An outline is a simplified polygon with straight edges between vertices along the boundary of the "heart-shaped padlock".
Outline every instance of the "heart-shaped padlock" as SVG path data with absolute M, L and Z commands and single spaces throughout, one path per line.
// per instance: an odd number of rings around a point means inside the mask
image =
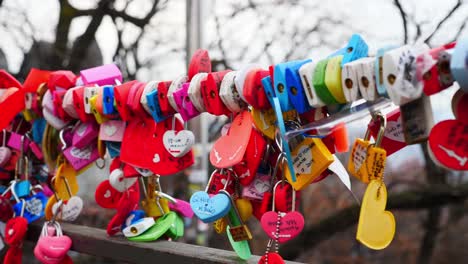
M 50 223 L 52 222 L 46 222 L 43 227 L 41 235 L 35 247 L 34 252 L 35 257 L 43 263 L 50 264 L 59 263 L 66 255 L 70 248 L 72 243 L 71 239 L 67 236 L 63 234 L 60 226 L 58 222 Z
M 58 215 L 58 218 L 64 221 L 75 221 L 80 214 L 83 208 L 83 200 L 78 196 L 73 196 L 70 198 L 65 202 L 61 202 L 55 203 L 52 207 L 52 212 L 54 215 Z
M 98 205 L 104 208 L 113 209 L 117 208 L 119 201 L 124 193 L 120 192 L 113 188 L 109 181 L 110 180 L 105 180 L 99 184 L 96 188 L 95 195 L 95 200 Z
M 202 221 L 206 223 L 210 223 L 225 216 L 229 211 L 231 207 L 231 203 L 229 197 L 223 193 L 217 194 L 211 197 L 206 192 L 202 191 L 198 191 L 191 196 L 190 200 L 190 204 L 193 211 L 198 218 Z
M 6 222 L 4 239 L 7 244 L 14 247 L 19 246 L 22 242 L 25 236 L 27 229 L 28 223 L 27 219 L 21 216 L 17 216 L 15 217 L 10 219 Z
M 285 263 L 283 258 L 277 253 L 273 252 L 268 252 L 268 253 L 262 256 L 259 261 L 258 264 L 283 264 Z

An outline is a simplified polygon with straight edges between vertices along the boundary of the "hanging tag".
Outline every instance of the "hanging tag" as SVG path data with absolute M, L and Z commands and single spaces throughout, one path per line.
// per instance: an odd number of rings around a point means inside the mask
M 187 121 L 199 115 L 200 114 L 193 104 L 190 100 L 188 93 L 188 91 L 190 83 L 183 83 L 182 88 L 177 90 L 173 92 L 173 96 L 180 113 L 181 116 L 184 121 Z
M 227 168 L 231 167 L 235 165 L 241 161 L 245 153 L 248 143 L 252 129 L 252 117 L 248 111 L 241 111 L 234 119 L 227 135 L 221 137 L 215 142 L 211 151 L 210 152 L 210 162 L 217 168 Z M 231 144 L 236 141 L 235 145 Z
M 43 217 L 44 215 L 44 209 L 48 199 L 41 191 L 31 196 L 21 199 L 21 201 L 13 206 L 16 215 L 21 215 L 22 209 L 24 205 L 24 212 L 23 217 L 27 219 L 28 223 L 31 223 Z
M 207 193 L 202 191 L 198 191 L 191 196 L 190 200 L 190 204 L 192 209 L 194 213 L 202 222 L 206 223 L 210 223 L 215 221 L 227 215 L 231 207 L 231 202 L 229 196 L 223 193 L 217 194 L 211 197 Z
M 292 157 L 292 161 L 296 174 L 296 181 L 292 181 L 291 174 L 287 166 L 285 169 L 285 176 L 294 188 L 296 190 L 301 190 L 322 174 L 333 161 L 333 156 L 323 142 L 317 138 L 310 138 L 306 137 L 291 153 Z
M 122 142 L 126 126 L 126 122 L 121 120 L 108 120 L 100 125 L 99 134 L 99 140 L 118 142 Z
M 197 49 L 192 56 L 189 66 L 188 71 L 188 76 L 189 80 L 192 80 L 195 75 L 199 73 L 206 73 L 211 72 L 212 67 L 211 66 L 211 61 L 207 50 L 201 49 Z
M 234 251 L 235 251 L 239 258 L 246 260 L 250 259 L 252 255 L 251 252 L 249 244 L 247 240 L 239 241 L 235 241 L 232 236 L 230 230 L 230 226 L 227 226 L 227 232 L 226 232 L 230 243 Z
M 138 84 L 138 81 L 132 81 L 117 85 L 114 88 L 114 97 L 116 105 L 117 111 L 119 112 L 121 120 L 128 121 L 130 118 L 130 111 L 127 106 L 126 101 L 127 103 L 129 93 L 132 86 Z
M 468 38 L 465 38 L 458 41 L 453 52 L 450 64 L 451 71 L 454 78 L 457 82 L 462 90 L 466 93 L 468 93 L 468 65 L 467 61 L 468 55 L 467 57 L 468 47 Z
M 177 158 L 177 157 L 181 157 L 191 151 L 192 147 L 195 142 L 195 137 L 192 131 L 188 130 L 182 130 L 178 132 L 174 130 L 167 130 L 163 136 L 163 141 L 165 149 L 173 156 Z
M 418 99 L 404 105 L 400 106 L 401 115 L 404 134 L 406 143 L 411 144 L 419 143 L 425 141 L 428 137 L 431 130 L 434 124 L 434 122 L 430 98 L 425 96 L 423 96 Z
M 222 81 L 225 76 L 231 70 L 225 70 L 225 71 L 209 73 L 206 79 L 201 82 L 201 92 L 203 97 L 203 101 L 207 112 L 217 116 L 224 115 L 228 115 L 231 113 L 221 99 L 219 95 L 220 88 Z
M 372 249 L 378 250 L 386 248 L 390 244 L 394 237 L 396 225 L 394 215 L 389 211 L 385 211 L 387 200 L 387 192 L 385 184 L 379 180 L 372 180 L 369 184 L 364 195 L 361 207 L 357 231 L 356 238 L 359 242 Z
M 432 129 L 430 133 L 428 145 L 434 160 L 439 164 L 447 168 L 455 170 L 468 170 L 468 124 L 463 120 L 446 120 L 436 124 Z
M 326 85 L 326 71 L 329 59 L 319 61 L 316 65 L 315 68 L 313 75 L 313 85 L 318 96 L 324 104 L 329 105 L 336 104 L 338 103 L 331 93 Z
M 114 64 L 108 64 L 80 71 L 80 75 L 81 79 L 85 85 L 92 84 L 96 84 L 100 86 L 107 85 L 114 85 L 117 81 L 121 83 L 122 81 L 122 75 L 118 67 Z
M 270 109 L 271 107 L 261 81 L 264 77 L 269 76 L 269 71 L 261 69 L 252 69 L 247 75 L 244 82 L 243 94 L 245 101 L 255 109 L 264 110 Z
M 308 104 L 312 107 L 316 108 L 324 106 L 325 104 L 320 98 L 317 94 L 317 93 L 313 85 L 313 78 L 316 66 L 317 66 L 317 62 L 313 61 L 305 64 L 301 66 L 300 70 L 299 68 L 299 73 L 301 77 L 302 84 L 304 88 L 304 92 L 307 98 Z

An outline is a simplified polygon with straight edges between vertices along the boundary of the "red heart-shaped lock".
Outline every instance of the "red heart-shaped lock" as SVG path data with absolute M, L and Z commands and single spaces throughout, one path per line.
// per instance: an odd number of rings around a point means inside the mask
M 120 85 L 115 86 L 114 89 L 114 97 L 116 104 L 117 111 L 119 112 L 121 119 L 125 121 L 129 121 L 130 117 L 130 111 L 127 105 L 127 102 L 130 90 L 131 89 L 133 85 L 138 84 L 138 81 L 134 80 L 134 81 L 127 82 Z
M 40 84 L 48 82 L 51 72 L 49 71 L 40 70 L 35 68 L 31 68 L 23 84 L 23 88 L 25 92 L 36 92 Z
M 139 184 L 134 184 L 125 192 L 119 201 L 117 208 L 117 214 L 112 218 L 107 227 L 107 235 L 111 236 L 119 232 L 122 225 L 125 221 L 130 212 L 137 209 L 140 196 L 139 188 Z
M 0 221 L 5 222 L 6 222 L 13 217 L 13 209 L 11 204 L 8 198 L 2 195 L 0 195 Z
M 432 156 L 439 164 L 453 170 L 468 170 L 468 123 L 457 120 L 446 120 L 436 124 L 432 129 L 429 136 L 429 145 Z
M 6 253 L 5 255 L 4 262 L 2 263 L 9 264 L 21 264 L 22 262 L 22 247 L 10 247 Z
M 130 165 L 151 170 L 153 173 L 161 175 L 169 175 L 179 172 L 193 164 L 193 155 L 192 151 L 179 158 L 174 157 L 168 153 L 163 144 L 163 136 L 166 131 L 172 129 L 172 122 L 171 118 L 156 124 L 152 118 L 144 118 L 141 120 L 131 120 L 127 125 L 121 147 L 121 160 Z M 182 123 L 177 118 L 174 130 L 179 131 L 183 129 Z
M 98 205 L 104 208 L 113 209 L 117 208 L 118 206 L 119 201 L 123 194 L 112 187 L 109 181 L 110 180 L 105 180 L 99 184 L 96 188 L 95 195 L 95 200 Z
M 144 117 L 149 116 L 145 109 L 143 107 L 140 102 L 141 97 L 147 95 L 143 95 L 143 92 L 146 85 L 146 83 L 140 83 L 140 85 L 133 89 L 131 90 L 134 90 L 133 93 L 133 97 L 129 96 L 131 95 L 132 91 L 130 91 L 128 99 L 127 100 L 127 104 L 130 110 L 132 116 L 137 117 Z
M 243 93 L 244 97 L 248 104 L 250 104 L 253 108 L 261 110 L 271 108 L 269 101 L 262 84 L 261 80 L 265 77 L 269 76 L 269 71 L 264 70 L 260 69 L 254 69 L 248 73 L 244 82 L 244 88 Z
M 83 122 L 87 122 L 92 120 L 93 119 L 91 115 L 87 114 L 85 111 L 85 94 L 84 96 L 85 87 L 78 87 L 80 88 L 73 89 L 73 103 L 75 107 L 75 109 L 78 115 L 80 120 Z
M 278 253 L 270 252 L 265 255 L 262 256 L 259 261 L 258 264 L 283 264 L 285 263 L 283 259 Z
M 254 179 L 259 166 L 262 160 L 266 147 L 266 140 L 263 138 L 261 133 L 254 129 L 253 129 L 251 133 L 249 141 L 243 159 L 240 163 L 233 166 L 233 168 L 237 175 L 240 183 L 245 186 L 249 185 Z
M 290 184 L 281 184 L 281 183 L 276 186 L 274 200 L 275 198 L 275 207 L 277 211 L 285 212 L 289 212 L 292 211 L 293 200 L 292 187 Z M 296 191 L 295 208 L 299 208 L 300 195 L 300 191 Z
M 295 211 L 287 213 L 280 212 L 268 211 L 262 216 L 261 221 L 261 225 L 263 229 L 270 238 L 275 239 L 276 233 L 278 231 L 278 242 L 281 243 L 287 242 L 297 236 L 303 230 L 304 226 L 304 220 L 303 216 L 299 212 Z M 279 222 L 279 228 L 277 230 L 278 223 L 278 213 L 281 216 Z
M 194 53 L 189 64 L 188 73 L 188 77 L 190 81 L 195 74 L 202 72 L 211 72 L 212 67 L 211 66 L 211 61 L 207 50 L 201 49 L 197 49 Z
M 209 73 L 206 79 L 201 82 L 201 91 L 203 99 L 203 102 L 206 108 L 207 112 L 217 116 L 224 115 L 228 115 L 231 113 L 224 103 L 219 95 L 220 86 L 223 79 L 226 73 L 230 72 L 230 70 L 225 70 L 225 71 Z
M 248 111 L 241 111 L 234 119 L 227 134 L 219 138 L 214 144 L 210 154 L 210 161 L 216 168 L 229 168 L 241 162 L 246 150 L 252 130 L 253 121 L 251 115 Z
M 176 112 L 171 105 L 167 96 L 169 88 L 172 83 L 172 81 L 164 81 L 166 82 L 162 82 L 158 83 L 158 98 L 159 106 L 163 116 L 170 116 L 176 113 Z
M 27 229 L 28 222 L 26 218 L 18 216 L 8 220 L 5 227 L 5 235 L 4 239 L 7 244 L 11 246 L 17 246 L 21 244 L 24 239 Z

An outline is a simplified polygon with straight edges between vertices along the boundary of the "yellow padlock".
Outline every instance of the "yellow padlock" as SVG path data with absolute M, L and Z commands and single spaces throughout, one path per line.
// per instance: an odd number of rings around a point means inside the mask
M 328 89 L 332 95 L 338 103 L 347 103 L 342 87 L 342 72 L 341 63 L 344 55 L 339 55 L 328 60 L 328 63 L 326 67 L 325 76 L 325 83 Z
M 168 201 L 166 198 L 163 198 L 156 194 L 156 191 L 161 192 L 159 181 L 159 176 L 148 176 L 147 186 L 145 186 L 143 178 L 139 178 L 143 181 L 143 189 L 145 194 L 145 198 L 141 201 L 141 205 L 144 211 L 146 212 L 147 216 L 154 217 L 159 217 L 170 211 Z
M 271 107 L 270 109 L 266 110 L 252 109 L 252 117 L 256 128 L 261 131 L 264 135 L 273 140 L 275 139 L 276 131 L 277 128 L 276 123 L 277 122 L 275 112 Z M 283 120 L 297 120 L 297 113 L 294 109 L 283 113 Z
M 296 182 L 292 181 L 291 174 L 286 162 L 283 169 L 285 172 L 285 176 L 290 184 L 292 185 L 295 190 L 301 190 L 318 177 L 334 160 L 333 156 L 321 139 L 315 138 L 305 137 L 303 141 L 298 145 L 294 149 L 291 153 L 294 168 L 296 175 Z
M 79 186 L 77 180 L 77 173 L 71 165 L 66 162 L 64 162 L 58 166 L 55 176 L 55 179 L 52 184 L 59 198 L 65 200 L 69 199 L 72 196 L 77 194 L 79 190 Z
M 95 118 L 97 123 L 100 124 L 104 123 L 104 122 L 108 121 L 108 118 L 103 115 L 97 111 L 96 107 L 96 103 L 98 99 L 98 95 L 97 94 L 93 96 L 92 96 L 89 101 L 90 101 L 90 105 L 91 111 L 93 114 Z

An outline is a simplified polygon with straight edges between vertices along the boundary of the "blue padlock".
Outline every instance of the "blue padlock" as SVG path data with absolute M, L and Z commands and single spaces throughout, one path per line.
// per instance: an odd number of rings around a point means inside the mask
M 375 59 L 375 79 L 377 91 L 379 95 L 384 97 L 389 98 L 384 81 L 383 70 L 383 55 L 388 51 L 397 48 L 397 46 L 391 45 L 378 49 Z
M 468 93 L 468 38 L 464 38 L 466 39 L 458 40 L 453 52 L 451 59 L 450 65 L 452 74 L 462 90 L 466 93 Z
M 272 102 L 273 104 L 272 98 L 275 97 L 275 93 L 273 87 L 272 88 L 271 77 L 269 76 L 262 78 L 261 82 L 266 94 L 269 101 L 272 106 Z
M 300 61 L 292 61 L 278 64 L 274 66 L 273 80 L 275 93 L 280 103 L 282 111 L 289 111 L 294 109 L 294 108 L 290 100 L 289 101 L 288 90 L 285 76 L 287 71 L 285 70 L 289 68 L 297 73 L 297 70 L 305 63 L 310 62 L 310 60 L 304 60 Z
M 121 227 L 121 230 L 124 230 L 126 227 L 136 223 L 138 221 L 142 219 L 146 216 L 145 212 L 142 210 L 134 210 L 132 211 L 131 211 L 124 222 Z
M 45 128 L 47 123 L 45 119 L 43 118 L 37 118 L 39 119 L 35 119 L 32 125 L 32 140 L 38 144 L 42 144 L 42 141 Z
M 349 62 L 368 56 L 368 46 L 367 44 L 359 34 L 353 34 L 345 47 L 341 48 L 330 55 L 327 57 L 330 58 L 340 55 L 343 55 L 343 60 L 342 58 L 341 66 Z
M 15 193 L 18 197 L 18 198 L 22 198 L 30 195 L 31 185 L 28 179 L 25 180 L 17 181 L 16 181 L 12 188 L 13 188 Z
M 110 157 L 113 158 L 120 156 L 121 142 L 119 142 L 105 141 L 106 147 Z
M 110 85 L 106 85 L 104 86 L 103 87 L 103 94 L 102 98 L 103 102 L 103 113 L 106 115 L 112 115 L 117 114 L 117 111 L 114 104 L 114 86 Z
M 19 198 L 14 190 L 17 188 L 15 188 L 16 182 L 13 182 L 12 189 L 12 195 L 16 201 L 16 203 L 13 207 L 16 216 L 21 216 L 27 219 L 28 223 L 31 223 L 43 217 L 44 215 L 44 211 L 48 198 L 43 192 L 39 192 L 31 196 L 24 198 Z
M 151 114 L 153 118 L 156 122 L 160 122 L 165 120 L 166 118 L 167 120 L 167 116 L 164 116 L 160 108 L 158 97 L 158 90 L 154 90 L 146 95 L 148 107 L 150 108 Z
M 298 72 L 299 68 L 306 63 L 311 62 L 311 60 L 304 60 L 303 63 L 293 65 L 292 67 L 287 67 L 285 71 L 285 78 L 287 86 L 288 96 L 290 101 L 298 113 L 302 114 L 312 109 L 308 103 L 306 96 L 304 88 Z

